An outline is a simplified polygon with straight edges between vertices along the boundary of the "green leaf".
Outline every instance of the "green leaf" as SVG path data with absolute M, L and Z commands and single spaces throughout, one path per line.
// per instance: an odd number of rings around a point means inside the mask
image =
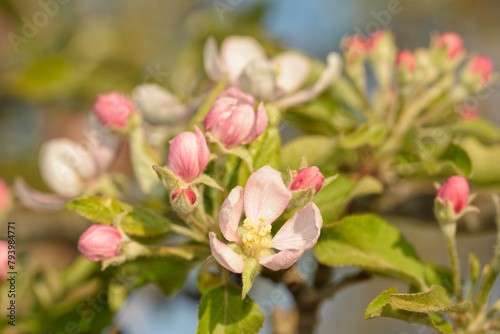
M 140 126 L 140 120 L 136 118 L 133 123 L 135 123 L 131 126 L 130 137 L 130 142 L 131 160 L 135 176 L 138 182 L 140 189 L 146 194 L 158 198 L 163 198 L 165 194 L 165 190 L 152 167 L 155 165 L 160 165 L 160 159 L 155 152 L 149 145 L 146 140 L 142 126 Z
M 210 93 L 195 115 L 192 118 L 189 124 L 189 128 L 193 128 L 194 125 L 198 125 L 201 126 L 204 119 L 213 105 L 218 95 L 225 91 L 227 86 L 228 79 L 226 74 L 214 87 L 210 92 Z
M 439 285 L 445 288 L 449 296 L 454 296 L 454 290 L 452 274 L 448 268 L 445 268 L 433 263 L 424 263 L 425 277 L 425 281 L 429 286 L 434 285 Z
M 216 181 L 206 174 L 201 174 L 201 175 L 194 180 L 193 180 L 192 184 L 195 185 L 200 183 L 216 189 L 221 191 L 225 191 L 224 190 Z
M 183 287 L 190 271 L 197 263 L 193 261 L 189 261 L 176 257 L 163 257 L 159 258 L 141 258 L 133 261 L 127 262 L 118 269 L 119 273 L 123 279 L 131 279 L 131 283 L 135 287 L 141 286 L 150 283 L 154 283 L 159 286 L 166 296 L 171 296 Z
M 253 284 L 254 279 L 255 279 L 259 272 L 261 267 L 257 259 L 252 257 L 245 257 L 245 263 L 244 270 L 242 274 L 242 281 L 243 285 L 242 294 L 242 299 L 245 299 L 245 297 L 249 291 Z
M 401 236 L 397 229 L 375 215 L 366 214 L 349 216 L 337 223 L 323 229 L 319 240 L 314 249 L 319 262 L 329 266 L 358 266 L 370 271 L 403 279 L 421 288 L 425 287 L 424 276 L 424 268 L 412 246 Z
M 475 119 L 458 122 L 454 127 L 453 125 L 452 131 L 456 134 L 464 136 L 472 136 L 482 141 L 500 141 L 500 129 L 494 124 L 484 119 L 477 118 L 479 119 Z
M 222 277 L 219 275 L 214 274 L 210 272 L 205 272 L 201 270 L 200 271 L 198 275 L 197 288 L 199 292 L 203 295 L 207 293 L 211 290 L 220 286 L 224 284 Z
M 112 225 L 116 217 L 124 212 L 132 210 L 132 207 L 124 203 L 118 201 L 112 198 L 98 197 L 89 196 L 76 199 L 66 204 L 66 207 L 71 210 L 75 211 L 82 216 L 86 218 L 102 224 Z
M 305 136 L 297 138 L 288 143 L 282 148 L 281 155 L 281 170 L 284 171 L 289 167 L 292 169 L 296 169 L 300 166 L 301 160 L 304 154 L 306 155 L 309 166 L 315 166 L 324 167 L 328 162 L 335 161 L 334 158 L 337 152 L 338 140 L 334 137 L 312 135 L 310 136 Z
M 499 183 L 500 181 L 500 162 L 500 145 L 484 145 L 478 140 L 472 137 L 469 137 L 460 142 L 460 144 L 468 154 L 472 163 L 472 168 L 474 172 L 471 181 L 481 184 L 486 184 L 490 187 L 492 183 Z
M 341 146 L 343 149 L 350 150 L 358 148 L 367 145 L 372 146 L 376 146 L 381 143 L 388 131 L 388 127 L 385 123 L 379 122 L 373 123 L 367 122 L 362 125 L 354 132 L 344 137 L 341 141 Z
M 375 178 L 371 176 L 366 176 L 361 179 L 357 183 L 343 174 L 339 174 L 337 178 L 327 185 L 325 186 L 315 195 L 313 200 L 320 210 L 324 221 L 324 226 L 327 226 L 339 218 L 347 204 L 353 199 L 362 196 L 381 193 L 384 190 L 382 184 Z
M 278 128 L 269 125 L 268 128 L 254 141 L 249 145 L 248 150 L 252 158 L 254 171 L 266 165 L 271 165 L 274 169 L 279 169 L 280 163 L 281 137 Z M 250 175 L 250 171 L 245 164 L 241 164 L 240 167 L 238 183 L 243 186 Z
M 178 186 L 184 188 L 186 187 L 185 183 L 181 180 L 167 167 L 162 167 L 155 165 L 151 166 L 161 181 L 164 186 L 168 191 L 172 192 L 175 187 Z
M 410 322 L 423 324 L 440 332 L 446 334 L 452 334 L 453 330 L 451 324 L 447 323 L 439 313 L 421 313 L 408 311 L 399 308 L 392 303 L 390 296 L 397 292 L 394 287 L 383 292 L 376 298 L 372 301 L 366 310 L 365 315 L 365 319 L 370 319 L 378 317 L 390 317 Z
M 466 177 L 470 176 L 472 169 L 472 164 L 470 159 L 466 151 L 461 147 L 457 145 L 451 144 L 441 157 L 440 161 L 441 160 L 450 162 L 458 173 Z
M 427 313 L 430 312 L 443 312 L 464 313 L 468 311 L 472 306 L 469 301 L 464 301 L 456 304 L 452 301 L 443 287 L 439 285 L 433 285 L 430 290 L 422 293 L 410 294 L 393 294 L 389 295 L 392 303 L 398 307 L 407 311 Z
M 133 237 L 157 237 L 166 234 L 169 230 L 170 222 L 164 217 L 147 208 L 140 207 L 134 208 L 122 218 L 120 225 L 124 232 Z
M 264 324 L 264 317 L 257 304 L 249 298 L 241 299 L 242 290 L 231 284 L 213 289 L 203 296 L 199 305 L 199 320 L 197 334 L 257 334 Z

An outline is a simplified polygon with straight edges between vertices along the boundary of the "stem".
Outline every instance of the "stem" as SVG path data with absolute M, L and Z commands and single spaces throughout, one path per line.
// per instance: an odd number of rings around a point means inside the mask
M 440 224 L 443 233 L 445 237 L 447 249 L 450 260 L 452 271 L 453 280 L 456 298 L 459 303 L 462 299 L 462 290 L 461 277 L 460 273 L 458 256 L 455 236 L 456 232 L 456 222 L 445 222 Z

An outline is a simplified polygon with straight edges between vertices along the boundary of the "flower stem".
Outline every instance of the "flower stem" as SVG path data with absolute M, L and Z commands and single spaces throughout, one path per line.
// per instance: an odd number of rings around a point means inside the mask
M 450 260 L 452 272 L 453 282 L 456 297 L 458 302 L 462 300 L 462 288 L 458 257 L 455 233 L 456 235 L 456 222 L 444 222 L 440 224 L 440 226 L 445 238 L 448 253 Z

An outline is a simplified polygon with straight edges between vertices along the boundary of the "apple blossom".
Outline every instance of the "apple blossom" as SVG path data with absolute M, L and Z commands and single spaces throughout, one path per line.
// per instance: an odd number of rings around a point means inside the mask
M 129 116 L 136 111 L 136 109 L 133 103 L 118 92 L 113 92 L 105 94 L 99 96 L 94 103 L 93 108 L 95 114 L 103 125 L 114 130 L 123 130 L 127 129 Z
M 413 73 L 415 69 L 415 58 L 412 52 L 407 50 L 403 50 L 397 55 L 396 60 L 396 68 L 409 73 Z
M 101 261 L 117 257 L 120 253 L 120 249 L 122 237 L 119 231 L 112 226 L 96 224 L 87 229 L 80 237 L 78 243 L 78 250 L 88 259 L 92 261 Z
M 457 34 L 452 32 L 447 32 L 440 35 L 434 42 L 433 47 L 436 49 L 445 49 L 447 58 L 450 60 L 456 59 L 459 56 L 464 52 L 463 42 L 461 37 Z
M 204 122 L 205 131 L 211 134 L 227 148 L 242 144 L 247 144 L 253 141 L 264 131 L 268 124 L 268 117 L 264 106 L 261 102 L 255 111 L 254 109 L 255 101 L 251 95 L 244 93 L 237 88 L 233 87 L 227 90 L 218 96 L 214 104 L 206 116 Z
M 466 209 L 469 199 L 469 186 L 467 181 L 464 177 L 460 176 L 452 176 L 443 184 L 442 184 L 437 193 L 436 200 L 444 204 L 444 205 L 449 202 L 456 216 L 460 214 Z
M 319 168 L 315 166 L 311 166 L 306 168 L 300 169 L 294 176 L 290 189 L 293 191 L 314 189 L 314 193 L 317 193 L 321 188 L 323 184 L 324 178 L 323 174 L 319 170 Z
M 223 204 L 219 216 L 219 224 L 223 235 L 231 244 L 227 245 L 218 240 L 214 232 L 209 232 L 210 245 L 214 258 L 225 268 L 236 273 L 244 272 L 246 258 L 254 258 L 262 265 L 272 270 L 286 269 L 295 263 L 305 250 L 312 248 L 318 240 L 322 224 L 322 218 L 319 210 L 314 203 L 310 203 L 295 213 L 281 228 L 273 238 L 271 235 L 272 223 L 282 214 L 292 197 L 291 193 L 284 184 L 280 173 L 269 166 L 264 166 L 249 177 L 244 190 L 239 185 L 233 189 Z M 241 211 L 244 206 L 245 217 L 242 226 L 239 226 Z
M 168 157 L 168 162 L 174 174 L 184 182 L 189 183 L 202 174 L 210 159 L 210 154 L 205 137 L 199 128 L 195 126 L 196 133 L 186 131 L 181 133 L 170 141 L 170 147 Z

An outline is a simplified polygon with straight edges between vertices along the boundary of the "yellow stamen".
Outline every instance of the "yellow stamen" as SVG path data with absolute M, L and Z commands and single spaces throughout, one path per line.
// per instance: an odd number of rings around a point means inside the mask
M 243 223 L 243 227 L 247 229 L 244 233 L 242 237 L 242 241 L 244 245 L 245 251 L 249 256 L 253 256 L 257 255 L 262 248 L 271 248 L 272 244 L 269 237 L 271 230 L 271 225 L 263 225 L 266 221 L 266 219 L 260 216 L 258 224 L 253 224 L 250 218 L 246 218 Z

